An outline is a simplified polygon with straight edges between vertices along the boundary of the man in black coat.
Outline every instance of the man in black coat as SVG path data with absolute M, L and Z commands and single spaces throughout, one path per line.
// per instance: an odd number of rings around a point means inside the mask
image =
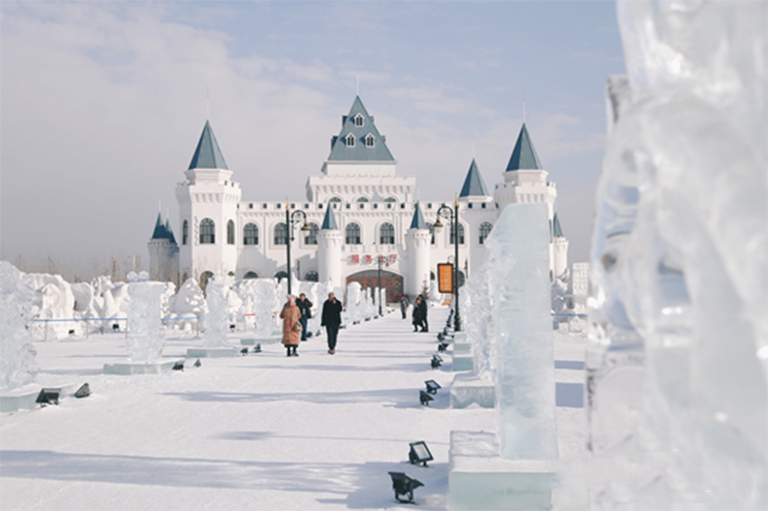
M 307 322 L 311 317 L 311 308 L 313 305 L 311 301 L 307 299 L 305 294 L 301 293 L 298 300 L 297 299 L 296 304 L 300 311 L 301 315 L 300 322 L 302 326 L 301 341 L 307 341 Z
M 321 326 L 325 326 L 328 340 L 328 354 L 335 354 L 335 349 L 339 327 L 341 322 L 342 303 L 335 299 L 334 293 L 328 293 L 328 299 L 324 302 L 321 320 Z
M 420 307 L 420 311 L 419 315 L 420 319 L 421 332 L 428 332 L 428 304 L 427 299 L 420 295 L 421 302 L 419 306 Z

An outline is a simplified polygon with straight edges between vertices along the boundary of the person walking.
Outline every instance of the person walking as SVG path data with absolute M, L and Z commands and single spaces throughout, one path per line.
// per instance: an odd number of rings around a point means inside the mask
M 414 327 L 414 332 L 418 331 L 421 324 L 421 308 L 422 298 L 420 294 L 414 302 L 412 313 L 412 323 Z
M 300 341 L 300 334 L 302 329 L 302 325 L 300 321 L 301 316 L 301 312 L 296 304 L 296 297 L 292 295 L 288 295 L 288 300 L 281 312 L 279 317 L 283 319 L 283 330 L 282 343 L 286 348 L 287 351 L 286 356 L 299 356 L 296 351 Z
M 428 302 L 424 297 L 420 295 L 421 301 L 420 306 L 421 310 L 420 314 L 421 326 L 422 327 L 421 332 L 428 332 L 428 322 L 427 318 L 428 314 Z
M 301 337 L 301 341 L 307 341 L 307 325 L 308 321 L 311 317 L 311 308 L 313 305 L 311 301 L 307 299 L 306 295 L 303 293 L 301 293 L 296 303 L 301 313 L 300 321 L 302 326 Z
M 407 296 L 403 295 L 400 300 L 400 304 L 402 316 L 402 319 L 406 319 L 407 315 L 408 301 Z
M 338 332 L 341 322 L 341 318 L 342 304 L 335 297 L 334 293 L 328 293 L 328 299 L 324 302 L 321 319 L 321 326 L 326 327 L 328 347 L 328 353 L 334 355 L 336 345 Z

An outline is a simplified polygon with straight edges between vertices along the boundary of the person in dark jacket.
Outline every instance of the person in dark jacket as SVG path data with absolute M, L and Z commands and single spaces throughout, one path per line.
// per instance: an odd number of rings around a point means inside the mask
M 328 354 L 335 354 L 335 348 L 337 341 L 338 332 L 341 322 L 342 303 L 335 299 L 334 293 L 328 293 L 328 299 L 324 302 L 321 319 L 321 326 L 325 326 L 328 340 Z
M 301 316 L 300 320 L 302 327 L 301 337 L 301 341 L 307 341 L 307 322 L 311 317 L 311 307 L 313 306 L 312 302 L 307 299 L 305 294 L 301 293 L 298 300 L 296 302 L 297 306 L 301 312 Z
M 412 323 L 414 327 L 414 332 L 417 332 L 422 323 L 421 316 L 422 311 L 421 306 L 423 300 L 420 294 L 415 300 L 413 305 L 412 316 Z
M 421 301 L 420 306 L 421 310 L 420 314 L 421 324 L 421 328 L 422 326 L 421 332 L 428 332 L 428 322 L 427 318 L 428 314 L 428 303 L 426 299 L 421 295 Z

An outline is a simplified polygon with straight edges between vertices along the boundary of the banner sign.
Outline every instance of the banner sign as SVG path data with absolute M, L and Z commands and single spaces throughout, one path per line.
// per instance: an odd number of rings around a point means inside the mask
M 378 264 L 378 260 L 376 255 L 366 254 L 351 254 L 349 257 L 349 264 L 362 264 L 366 265 L 373 264 Z M 389 264 L 391 265 L 396 263 L 397 259 L 397 254 L 391 254 L 387 255 L 381 255 L 382 261 L 381 261 L 383 265 Z
M 453 264 L 449 263 L 441 263 L 437 265 L 438 269 L 438 284 L 440 293 L 453 293 Z

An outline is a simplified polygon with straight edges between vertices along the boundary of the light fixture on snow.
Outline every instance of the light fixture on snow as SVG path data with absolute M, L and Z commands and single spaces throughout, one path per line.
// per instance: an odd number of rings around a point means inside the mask
M 58 405 L 61 389 L 57 388 L 42 388 L 35 402 L 44 406 L 51 404 Z
M 240 353 L 244 356 L 246 356 L 248 353 L 248 349 L 247 347 L 240 349 Z
M 424 382 L 426 386 L 426 390 L 428 394 L 436 394 L 438 389 L 442 388 L 441 387 L 436 381 L 432 380 L 429 380 Z
M 427 405 L 425 406 L 429 406 L 429 402 L 434 400 L 434 398 L 427 393 L 428 392 L 422 390 L 421 392 L 420 390 L 420 402 L 422 406 Z
M 90 388 L 88 383 L 86 382 L 75 392 L 74 397 L 78 398 L 82 398 L 87 397 L 91 394 Z
M 177 371 L 183 371 L 184 369 L 184 362 L 182 361 L 178 361 L 176 362 L 175 362 L 172 368 L 172 370 Z
M 411 464 L 417 464 L 422 463 L 425 468 L 428 461 L 432 461 L 434 459 L 424 440 L 418 442 L 414 442 L 409 444 L 410 448 L 409 456 L 409 460 Z
M 425 485 L 407 474 L 400 472 L 388 472 L 392 480 L 396 501 L 403 503 L 413 503 L 413 493 L 414 489 Z M 406 496 L 409 498 L 406 500 L 401 499 L 401 495 Z
M 442 358 L 438 355 L 436 354 L 432 356 L 431 365 L 432 369 L 436 369 L 440 367 L 442 362 Z
M 262 351 L 260 344 L 256 344 L 253 348 L 253 353 L 261 353 Z
M 442 342 L 438 345 L 438 351 L 441 352 L 445 352 L 448 346 L 448 343 Z
M 201 367 L 202 364 L 201 363 L 200 359 L 198 358 L 193 365 L 195 367 Z

